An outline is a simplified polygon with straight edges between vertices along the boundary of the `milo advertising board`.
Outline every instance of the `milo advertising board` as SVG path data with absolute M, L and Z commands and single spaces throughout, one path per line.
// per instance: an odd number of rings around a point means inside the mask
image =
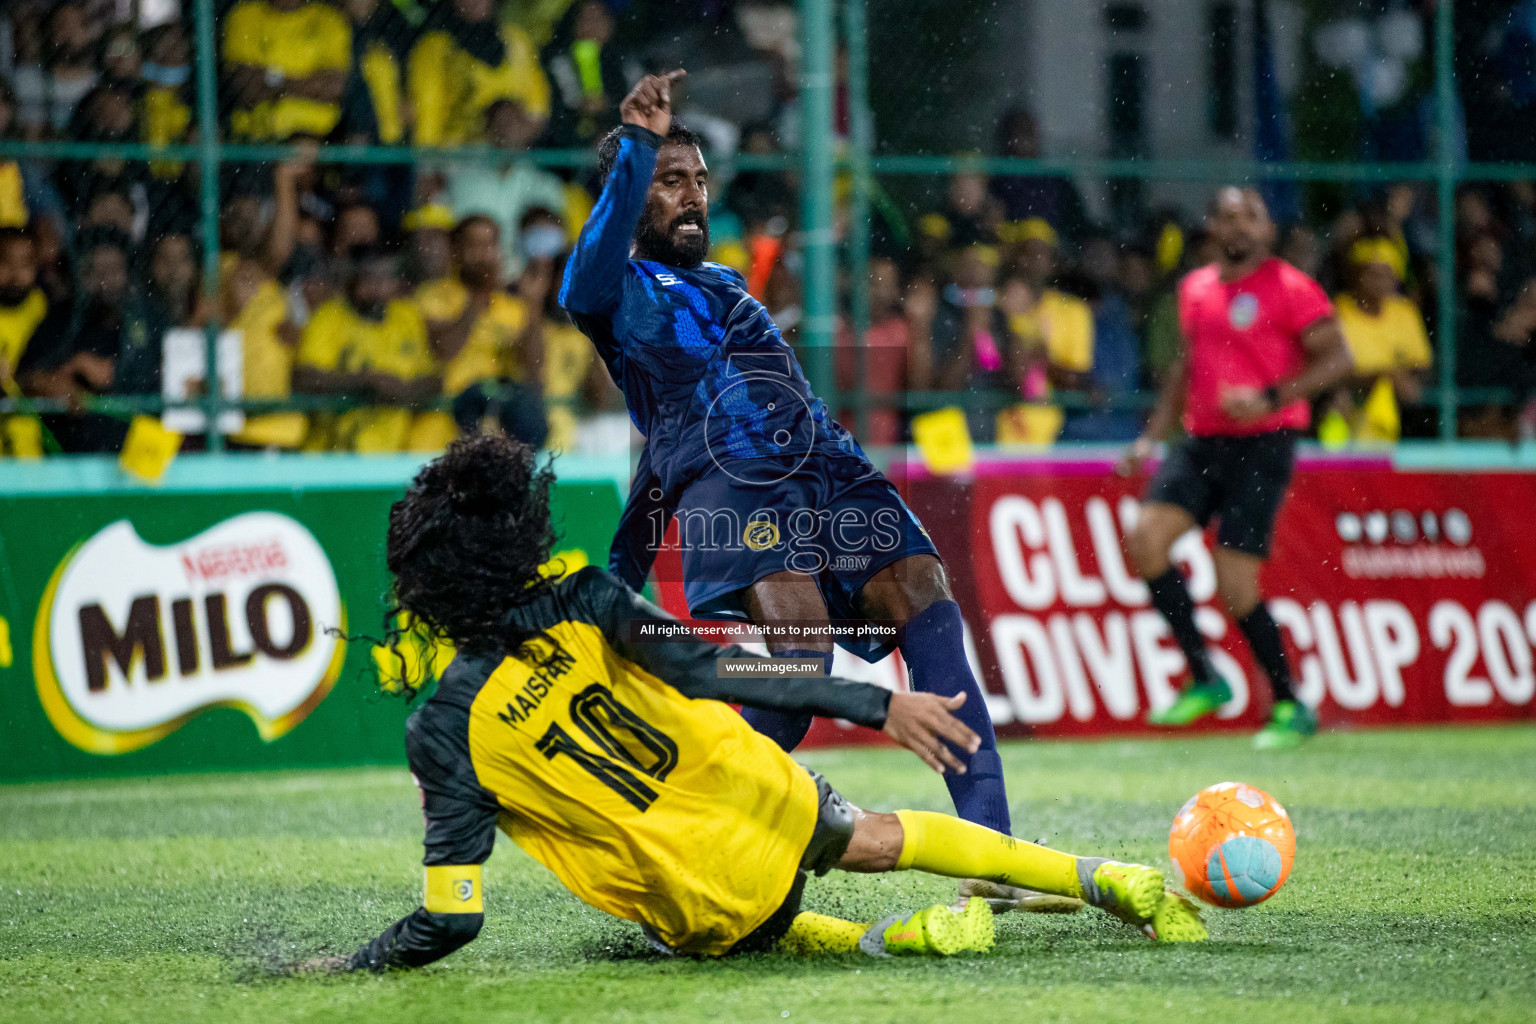
M 305 486 L 233 492 L 132 490 L 111 492 L 0 495 L 0 781 L 199 770 L 402 762 L 401 727 L 410 709 L 402 699 L 381 694 L 370 642 L 345 638 L 381 633 L 387 582 L 382 552 L 388 509 L 404 488 L 404 477 L 390 486 Z M 554 495 L 555 514 L 564 534 L 558 550 L 568 566 L 604 561 L 620 505 L 613 481 L 561 481 Z

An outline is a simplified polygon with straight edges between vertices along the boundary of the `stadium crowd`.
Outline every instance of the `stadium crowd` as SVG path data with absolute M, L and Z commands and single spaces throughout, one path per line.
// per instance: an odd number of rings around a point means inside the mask
M 123 444 L 126 420 L 89 409 L 93 395 L 196 396 L 203 368 L 170 360 L 166 333 L 215 323 L 240 334 L 239 394 L 254 407 L 228 441 L 234 447 L 377 452 L 441 449 L 455 434 L 496 424 L 528 441 L 574 451 L 609 437 L 623 407 L 599 362 L 554 301 L 565 257 L 597 191 L 589 166 L 529 158 L 530 149 L 589 149 L 617 120 L 618 100 L 645 69 L 690 63 L 678 115 L 719 153 L 781 154 L 797 145 L 793 4 L 718 0 L 217 0 L 219 127 L 226 143 L 293 145 L 288 161 L 225 163 L 219 176 L 218 288 L 205 292 L 197 162 L 178 159 L 0 159 L 0 455 L 39 456 L 52 438 L 66 452 L 113 452 Z M 1211 254 L 1196 211 L 1144 211 L 1132 223 L 1098 224 L 1071 178 L 986 175 L 956 172 L 936 195 L 882 203 L 869 279 L 870 327 L 861 344 L 846 317 L 837 339 L 838 388 L 871 396 L 863 412 L 843 410 L 868 444 L 896 444 L 908 437 L 910 393 L 963 392 L 976 439 L 1004 443 L 1131 439 L 1177 343 L 1176 279 Z M 1436 241 L 1431 187 L 1398 183 L 1304 204 L 1314 217 L 1283 226 L 1280 253 L 1331 289 L 1357 363 L 1358 378 L 1323 402 L 1315 421 L 1325 444 L 1436 434 L 1433 357 Z M 191 5 L 171 0 L 12 0 L 0 25 L 0 139 L 170 145 L 199 139 Z M 1484 389 L 1490 400 L 1461 410 L 1462 436 L 1536 437 L 1536 185 L 1466 186 L 1457 197 L 1458 386 Z M 739 268 L 792 341 L 799 310 L 795 175 L 772 170 L 717 174 L 711 212 L 712 258 Z M 442 157 L 407 164 L 327 161 L 328 143 L 433 146 Z M 1042 131 L 1027 108 L 1000 117 L 996 155 L 1042 156 Z M 1521 103 L 1533 92 L 1513 62 L 1500 102 Z M 66 401 L 72 411 L 27 415 L 27 399 Z M 846 91 L 838 101 L 840 131 L 847 125 Z

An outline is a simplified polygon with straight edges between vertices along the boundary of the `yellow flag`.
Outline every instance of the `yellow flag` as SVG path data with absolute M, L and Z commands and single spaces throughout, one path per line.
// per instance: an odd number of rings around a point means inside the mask
M 935 475 L 949 475 L 966 472 L 971 468 L 974 456 L 972 442 L 964 412 L 960 407 L 948 407 L 915 416 L 912 422 L 912 432 L 925 466 Z
M 142 415 L 133 417 L 119 460 L 120 465 L 125 472 L 148 483 L 158 483 L 179 450 L 184 436 L 163 426 L 157 418 Z
M 1401 427 L 1400 416 L 1393 384 L 1389 377 L 1383 376 L 1375 382 L 1361 410 L 1356 437 L 1359 441 L 1395 443 L 1400 437 Z

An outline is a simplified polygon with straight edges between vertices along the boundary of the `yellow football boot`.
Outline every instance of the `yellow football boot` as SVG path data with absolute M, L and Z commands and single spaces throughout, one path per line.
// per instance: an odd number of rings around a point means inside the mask
M 948 956 L 968 952 L 985 953 L 992 949 L 995 939 L 992 909 L 984 899 L 972 898 L 957 906 L 934 905 L 906 916 L 893 915 L 873 925 L 859 942 L 860 949 L 868 955 L 879 957 L 902 955 L 929 955 Z

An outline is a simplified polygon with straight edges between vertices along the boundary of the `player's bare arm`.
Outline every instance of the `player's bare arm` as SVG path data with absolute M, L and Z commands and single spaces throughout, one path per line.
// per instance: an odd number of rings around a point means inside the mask
M 1117 472 L 1122 476 L 1142 474 L 1147 461 L 1154 455 L 1156 445 L 1165 440 L 1182 415 L 1189 370 L 1187 351 L 1181 344 L 1180 352 L 1163 377 L 1155 402 L 1144 431 L 1127 449 L 1117 466 Z

